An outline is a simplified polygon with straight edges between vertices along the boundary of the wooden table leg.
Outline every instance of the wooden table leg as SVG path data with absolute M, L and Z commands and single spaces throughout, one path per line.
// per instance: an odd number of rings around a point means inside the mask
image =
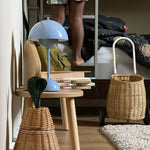
M 66 102 L 66 98 L 60 98 L 61 111 L 62 121 L 63 128 L 66 130 L 69 130 L 68 118 L 67 109 Z
M 67 109 L 68 113 L 68 119 L 70 131 L 72 143 L 72 150 L 80 150 L 79 136 L 78 131 L 77 120 L 76 115 L 76 111 L 74 98 L 66 98 Z

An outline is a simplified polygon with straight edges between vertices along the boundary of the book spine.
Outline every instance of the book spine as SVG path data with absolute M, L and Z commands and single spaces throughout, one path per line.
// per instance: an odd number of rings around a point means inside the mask
M 59 88 L 64 89 L 91 89 L 91 86 L 71 86 L 73 87 L 69 86 L 71 87 L 67 86 L 63 86 Z
M 70 87 L 65 86 L 67 87 L 63 86 L 59 88 L 64 89 L 72 89 L 74 88 L 70 86 Z
M 66 86 L 71 87 L 69 86 L 73 87 L 71 86 L 76 86 L 76 84 L 70 83 L 66 83 L 62 82 L 64 83 L 59 82 L 58 83 L 60 87 L 65 87 L 63 86 L 68 87 Z
M 76 86 L 89 86 L 87 87 L 91 86 L 95 86 L 95 83 L 93 82 L 89 83 L 77 83 Z

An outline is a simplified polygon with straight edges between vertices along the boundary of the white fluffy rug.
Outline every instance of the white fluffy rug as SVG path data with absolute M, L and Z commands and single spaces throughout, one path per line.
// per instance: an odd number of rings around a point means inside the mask
M 120 150 L 150 150 L 150 127 L 149 125 L 145 126 L 147 125 L 108 125 L 101 127 L 101 130 L 108 139 Z

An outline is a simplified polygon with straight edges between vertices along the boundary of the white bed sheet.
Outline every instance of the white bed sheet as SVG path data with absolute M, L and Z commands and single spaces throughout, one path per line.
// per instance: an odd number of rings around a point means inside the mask
M 113 52 L 111 47 L 102 47 L 98 50 L 97 54 L 98 70 L 98 78 L 101 79 L 110 79 L 111 74 L 113 74 Z M 120 49 L 118 48 L 116 48 L 116 55 L 117 69 L 117 73 L 128 74 L 132 74 L 133 72 L 133 61 L 131 57 L 126 53 Z M 150 69 L 143 66 L 137 63 L 136 64 L 137 70 L 137 74 L 144 76 L 145 79 L 150 79 Z M 94 61 L 94 56 L 93 56 L 85 63 L 93 63 Z
M 98 70 L 98 79 L 110 79 L 110 78 L 113 73 L 113 59 L 112 48 L 110 47 L 102 47 L 98 50 L 97 54 Z M 128 74 L 133 74 L 133 61 L 131 57 L 126 53 L 120 49 L 116 48 L 116 55 L 117 69 L 117 73 Z M 136 64 L 137 70 L 137 74 L 141 75 L 146 79 L 150 79 L 150 69 L 143 66 L 137 63 Z M 63 52 L 67 53 L 69 61 L 72 63 L 72 51 L 68 46 L 61 44 L 58 45 L 58 46 Z M 94 63 L 94 56 L 93 56 L 85 63 Z

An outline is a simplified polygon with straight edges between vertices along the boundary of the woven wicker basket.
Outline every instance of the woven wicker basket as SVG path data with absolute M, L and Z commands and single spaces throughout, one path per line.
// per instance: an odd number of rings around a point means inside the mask
M 15 144 L 14 150 L 60 150 L 58 143 L 52 118 L 50 114 L 49 109 L 45 107 L 40 107 L 42 108 L 31 108 L 29 109 L 27 114 L 24 117 L 22 121 L 16 143 Z
M 146 95 L 144 82 L 144 78 L 141 76 L 136 74 L 136 68 L 135 55 L 135 51 L 134 44 L 129 38 L 121 37 L 116 40 L 113 45 L 113 49 L 114 69 L 114 73 L 111 77 L 111 80 L 108 93 L 107 100 L 107 111 L 108 117 L 120 119 L 133 120 L 139 120 L 144 118 L 145 117 L 146 101 Z M 134 74 L 117 74 L 116 67 L 115 48 L 115 44 L 121 39 L 129 40 L 131 42 L 133 49 L 133 58 Z

